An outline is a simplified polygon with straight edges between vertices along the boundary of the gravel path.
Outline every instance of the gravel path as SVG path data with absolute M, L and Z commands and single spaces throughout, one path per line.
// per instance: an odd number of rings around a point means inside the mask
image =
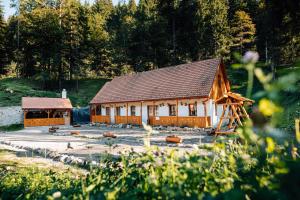
M 120 155 L 121 152 L 132 149 L 137 152 L 141 152 L 145 150 L 144 145 L 144 138 L 146 137 L 146 133 L 143 129 L 137 128 L 128 129 L 124 128 L 116 128 L 96 127 L 87 125 L 78 128 L 74 128 L 69 126 L 60 126 L 58 131 L 54 135 L 48 132 L 48 127 L 36 127 L 26 128 L 23 130 L 12 132 L 0 133 L 0 142 L 9 142 L 14 145 L 25 147 L 46 149 L 63 154 L 72 155 L 77 157 L 94 159 L 99 157 L 103 154 L 109 153 L 113 155 Z M 152 145 L 156 145 L 163 149 L 166 148 L 178 148 L 179 151 L 189 151 L 193 149 L 193 145 L 202 144 L 207 144 L 212 142 L 214 138 L 208 135 L 204 132 L 196 131 L 167 131 L 165 130 L 151 136 L 150 140 Z M 165 137 L 169 135 L 173 135 L 175 134 L 179 136 L 184 140 L 180 145 L 165 143 Z M 103 133 L 108 131 L 111 131 L 118 137 L 114 139 L 103 137 Z M 80 131 L 80 135 L 76 136 L 70 135 L 70 132 L 75 130 Z M 67 148 L 69 143 L 72 148 Z

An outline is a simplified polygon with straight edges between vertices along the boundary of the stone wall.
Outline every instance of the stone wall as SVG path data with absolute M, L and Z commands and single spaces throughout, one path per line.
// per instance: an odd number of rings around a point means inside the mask
M 23 112 L 20 106 L 13 106 L 11 107 L 0 107 L 0 126 L 5 126 L 14 124 L 18 124 L 23 123 Z

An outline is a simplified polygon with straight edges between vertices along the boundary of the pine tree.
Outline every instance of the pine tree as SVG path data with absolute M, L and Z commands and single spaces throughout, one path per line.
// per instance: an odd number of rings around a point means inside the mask
M 109 67 L 113 66 L 111 49 L 110 40 L 111 38 L 108 31 L 108 27 L 107 23 L 113 11 L 113 6 L 111 0 L 97 0 L 95 4 L 93 5 L 91 14 L 89 16 L 90 40 L 91 40 L 89 44 L 91 49 L 91 52 L 89 56 L 90 64 L 90 68 L 99 76 L 106 76 L 106 71 Z
M 0 0 L 0 74 L 5 74 L 7 71 L 6 67 L 8 63 L 8 58 L 6 44 L 6 23 L 4 19 L 3 14 L 2 2 Z
M 239 50 L 239 51 L 242 55 L 246 49 L 247 50 L 254 49 L 254 45 L 256 29 L 254 24 L 249 14 L 248 14 L 244 11 L 236 11 L 233 21 L 231 29 L 233 38 L 233 50 Z
M 197 28 L 197 37 L 198 39 L 196 43 L 198 46 L 199 59 L 204 59 L 214 57 L 222 57 L 226 59 L 230 52 L 231 39 L 230 37 L 228 17 L 228 8 L 229 10 L 228 4 L 226 0 L 199 0 L 197 6 L 197 13 L 195 21 Z

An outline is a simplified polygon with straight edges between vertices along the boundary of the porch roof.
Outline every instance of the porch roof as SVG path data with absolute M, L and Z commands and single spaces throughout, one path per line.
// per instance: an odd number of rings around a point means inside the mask
M 221 59 L 209 59 L 207 60 L 199 61 L 190 63 L 143 72 L 134 74 L 117 77 L 111 81 L 106 83 L 93 99 L 90 103 L 92 104 L 111 103 L 143 101 L 154 100 L 174 99 L 183 98 L 208 97 L 210 93 L 217 70 L 221 63 Z
M 71 109 L 73 108 L 71 103 L 69 99 L 59 98 L 53 98 L 35 97 L 22 97 L 22 109 Z
M 254 102 L 255 101 L 242 96 L 241 94 L 231 92 L 227 92 L 227 93 L 223 95 L 223 96 L 216 100 L 216 103 L 219 104 L 225 104 L 227 103 L 227 99 L 229 98 L 233 101 L 231 102 L 240 102 L 242 104 L 246 102 L 250 104 L 253 104 Z

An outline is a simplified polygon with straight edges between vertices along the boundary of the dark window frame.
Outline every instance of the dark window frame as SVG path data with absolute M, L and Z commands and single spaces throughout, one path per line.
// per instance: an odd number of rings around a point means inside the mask
M 116 108 L 116 116 L 121 116 L 121 108 L 122 107 L 118 106 Z
M 136 116 L 136 106 L 130 106 L 130 113 L 131 115 L 129 116 Z
M 106 116 L 110 116 L 111 115 L 111 111 L 110 107 L 106 107 L 105 110 L 105 112 Z M 108 111 L 109 111 L 109 112 L 108 113 Z
M 169 116 L 177 116 L 177 109 L 175 104 L 170 104 L 169 107 Z
M 197 116 L 197 103 L 193 103 L 195 104 L 188 104 L 189 114 L 189 116 Z M 193 110 L 191 109 L 193 106 L 194 109 Z

